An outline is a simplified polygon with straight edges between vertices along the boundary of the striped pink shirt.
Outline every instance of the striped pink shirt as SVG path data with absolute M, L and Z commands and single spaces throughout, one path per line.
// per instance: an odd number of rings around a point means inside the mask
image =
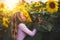
M 23 23 L 21 23 L 17 26 L 19 27 L 17 36 L 17 40 L 24 40 L 24 39 L 26 36 L 26 34 L 30 36 L 34 36 L 36 32 L 36 29 L 33 29 L 32 31 L 28 29 L 26 25 Z

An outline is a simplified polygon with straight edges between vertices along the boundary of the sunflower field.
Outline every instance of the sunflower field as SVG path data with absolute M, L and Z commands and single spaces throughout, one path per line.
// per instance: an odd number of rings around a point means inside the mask
M 8 40 L 8 38 L 6 38 L 11 36 L 9 35 L 10 31 L 10 25 L 11 27 L 10 22 L 11 20 L 10 19 L 14 12 L 15 13 L 17 11 L 23 11 L 25 16 L 27 17 L 27 23 L 28 21 L 27 25 L 29 29 L 30 27 L 28 26 L 32 25 L 33 26 L 34 25 L 37 30 L 40 31 L 44 32 L 47 31 L 51 32 L 53 29 L 55 24 L 55 20 L 58 16 L 60 12 L 60 2 L 54 1 L 55 0 L 50 0 L 44 3 L 40 1 L 36 2 L 27 3 L 25 2 L 24 4 L 20 5 L 19 4 L 12 10 L 7 9 L 6 11 L 5 4 L 4 3 L 0 3 L 0 33 L 2 31 L 1 35 L 2 34 L 4 37 L 3 37 L 4 39 L 2 40 Z M 8 36 L 6 37 L 4 36 Z M 7 8 L 8 8 L 8 7 L 7 6 Z M 3 35 L 3 34 L 4 34 L 5 35 Z
M 46 30 L 51 31 L 51 29 L 52 29 L 54 25 L 53 24 L 54 18 L 58 17 L 56 15 L 59 9 L 59 3 L 56 1 L 55 1 L 50 0 L 50 1 L 45 2 L 47 3 L 40 2 L 42 1 L 36 2 L 31 2 L 31 4 L 29 4 L 26 6 L 26 10 L 27 10 L 32 20 L 32 22 L 38 24 L 34 26 L 38 26 L 38 25 L 40 26 L 35 28 L 37 28 L 37 30 L 43 31 Z M 40 22 L 40 20 L 41 20 L 41 21 Z M 40 28 L 39 29 L 39 27 L 40 27 Z M 41 30 L 40 29 L 41 27 Z

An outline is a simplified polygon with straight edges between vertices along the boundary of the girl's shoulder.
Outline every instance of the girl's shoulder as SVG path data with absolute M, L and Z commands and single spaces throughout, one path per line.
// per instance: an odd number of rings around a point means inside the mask
M 21 23 L 17 26 L 22 27 L 26 25 L 23 23 Z

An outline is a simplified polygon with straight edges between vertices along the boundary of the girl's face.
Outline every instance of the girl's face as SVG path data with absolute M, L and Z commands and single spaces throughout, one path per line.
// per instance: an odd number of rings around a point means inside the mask
M 26 17 L 22 12 L 20 15 L 23 22 L 25 22 L 26 21 Z

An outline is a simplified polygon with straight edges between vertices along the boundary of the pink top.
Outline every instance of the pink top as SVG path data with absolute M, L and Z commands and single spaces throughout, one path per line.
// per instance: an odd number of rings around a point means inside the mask
M 26 36 L 26 34 L 30 36 L 34 36 L 36 32 L 36 29 L 34 29 L 31 31 L 28 29 L 24 23 L 21 23 L 17 26 L 19 27 L 17 36 L 17 40 L 24 40 L 24 39 Z

